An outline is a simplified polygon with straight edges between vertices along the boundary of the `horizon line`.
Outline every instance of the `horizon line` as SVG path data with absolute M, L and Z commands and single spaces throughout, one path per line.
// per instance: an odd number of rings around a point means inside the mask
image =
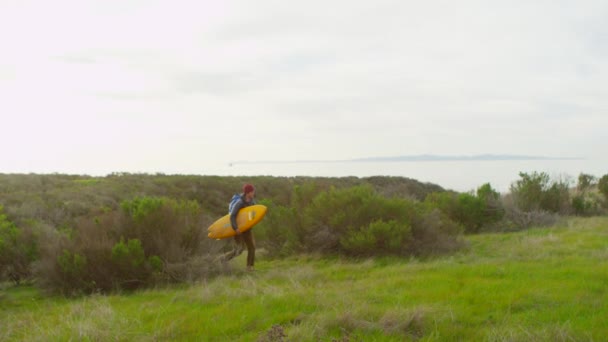
M 321 160 L 263 160 L 259 161 L 251 160 L 245 160 L 229 162 L 229 165 L 242 164 L 280 164 L 303 163 L 337 163 L 360 162 L 421 162 L 444 161 L 506 161 L 529 160 L 582 160 L 587 159 L 582 157 L 560 157 L 542 156 L 520 155 L 498 154 L 459 155 L 451 156 L 445 155 L 421 154 L 419 155 L 389 156 L 390 157 L 372 157 L 345 159 Z

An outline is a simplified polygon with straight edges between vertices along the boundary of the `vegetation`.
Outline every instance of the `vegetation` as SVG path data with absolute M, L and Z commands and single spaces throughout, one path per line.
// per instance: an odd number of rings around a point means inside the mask
M 206 238 L 206 228 L 216 219 L 225 214 L 228 199 L 246 182 L 253 182 L 265 201 L 274 206 L 291 209 L 290 204 L 298 205 L 296 226 L 288 226 L 297 237 L 292 246 L 283 247 L 283 252 L 288 254 L 308 250 L 313 243 L 303 238 L 303 228 L 315 213 L 304 209 L 317 197 L 328 191 L 365 187 L 367 195 L 379 200 L 386 196 L 407 197 L 410 201 L 423 199 L 428 193 L 444 190 L 437 186 L 397 177 L 345 178 L 315 178 L 299 177 L 291 178 L 257 177 L 252 178 L 113 174 L 106 177 L 96 177 L 68 175 L 0 175 L 0 203 L 4 208 L 0 213 L 0 280 L 10 279 L 16 282 L 26 279 L 36 279 L 36 284 L 49 291 L 70 294 L 132 289 L 172 282 L 182 282 L 208 278 L 221 272 L 226 267 L 212 262 L 226 245 Z M 257 241 L 263 248 L 266 242 L 262 238 Z M 269 235 L 269 246 L 277 239 Z M 285 246 L 284 241 L 274 242 Z
M 8 278 L 18 284 L 24 279 L 30 276 L 30 265 L 38 258 L 37 237 L 28 229 L 19 229 L 14 223 L 10 221 L 4 213 L 3 207 L 0 204 L 0 275 Z M 0 281 L 3 279 L 0 276 Z
M 601 341 L 608 335 L 605 319 L 608 315 L 607 267 L 608 219 L 594 217 L 563 220 L 556 226 L 515 232 L 468 235 L 469 246 L 451 255 L 429 258 L 373 257 L 356 260 L 339 256 L 325 257 L 302 255 L 261 262 L 254 273 L 245 272 L 243 259 L 234 260 L 232 271 L 214 278 L 192 284 L 136 291 L 132 293 L 84 296 L 70 299 L 44 296 L 34 287 L 7 287 L 0 291 L 0 341 L 79 340 L 122 340 L 145 341 L 151 340 L 312 341 Z
M 447 214 L 449 218 L 463 226 L 467 233 L 476 233 L 484 228 L 501 221 L 504 216 L 504 210 L 501 205 L 499 193 L 491 187 L 488 182 L 477 189 L 476 194 L 465 193 L 441 192 L 430 194 L 425 201 L 428 207 L 432 208 L 437 207 L 443 212 Z
M 291 208 L 270 205 L 274 219 L 260 224 L 256 230 L 261 232 L 261 237 L 271 237 L 274 250 L 270 250 L 271 254 L 315 253 L 350 255 L 354 256 L 423 254 L 433 250 L 437 252 L 446 252 L 456 249 L 459 244 L 459 227 L 436 211 L 429 210 L 416 201 L 396 197 L 388 198 L 377 193 L 368 185 L 342 189 L 332 188 L 315 196 L 306 204 L 302 204 L 297 195 L 293 196 L 300 204 L 294 203 Z M 296 229 L 291 228 L 290 221 Z
M 235 177 L 114 174 L 104 177 L 65 175 L 0 175 L 0 281 L 9 280 L 18 283 L 34 279 L 37 286 L 50 292 L 71 295 L 130 290 L 168 284 L 207 280 L 231 270 L 225 264 L 213 262 L 231 243 L 209 240 L 205 229 L 216 219 L 225 214 L 228 200 L 246 182 L 255 183 L 262 202 L 269 207 L 269 215 L 255 228 L 258 247 L 265 250 L 267 258 L 314 254 L 330 257 L 425 257 L 455 253 L 466 245 L 463 234 L 512 231 L 556 223 L 561 215 L 592 216 L 606 213 L 608 198 L 604 190 L 607 178 L 581 174 L 575 188 L 568 179 L 551 180 L 547 173 L 520 173 L 521 178 L 512 184 L 511 193 L 501 195 L 487 183 L 470 193 L 449 192 L 438 186 L 400 177 L 338 178 Z

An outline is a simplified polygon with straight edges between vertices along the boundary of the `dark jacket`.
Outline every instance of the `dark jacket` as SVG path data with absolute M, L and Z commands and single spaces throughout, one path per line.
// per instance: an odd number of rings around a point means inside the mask
M 241 194 L 240 198 L 234 206 L 231 212 L 230 213 L 230 219 L 231 225 L 233 230 L 236 230 L 238 228 L 236 219 L 238 213 L 242 208 L 256 204 L 255 203 L 254 199 L 250 202 L 246 202 L 245 195 Z

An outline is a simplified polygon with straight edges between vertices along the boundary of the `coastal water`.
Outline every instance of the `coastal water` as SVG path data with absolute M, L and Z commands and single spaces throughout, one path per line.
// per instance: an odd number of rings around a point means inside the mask
M 339 177 L 354 176 L 358 177 L 379 176 L 400 176 L 437 184 L 445 188 L 463 192 L 473 190 L 485 183 L 490 183 L 492 187 L 501 192 L 508 192 L 511 184 L 520 178 L 519 173 L 546 172 L 553 179 L 571 179 L 573 186 L 579 174 L 584 173 L 599 177 L 608 174 L 608 158 L 600 159 L 549 160 L 467 161 L 409 161 L 369 162 L 326 162 L 248 163 L 227 165 L 211 169 L 203 170 L 203 174 L 246 176 L 268 175 L 273 176 L 302 176 Z

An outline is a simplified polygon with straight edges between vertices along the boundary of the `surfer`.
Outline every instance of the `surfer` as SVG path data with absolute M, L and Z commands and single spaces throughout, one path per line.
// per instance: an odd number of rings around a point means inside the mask
M 255 189 L 253 185 L 249 184 L 245 184 L 243 187 L 243 191 L 239 198 L 234 202 L 236 203 L 230 205 L 230 218 L 232 229 L 234 229 L 236 233 L 234 240 L 234 249 L 226 254 L 225 259 L 227 261 L 241 254 L 244 249 L 244 244 L 247 248 L 248 253 L 247 256 L 247 270 L 252 272 L 254 268 L 255 250 L 255 243 L 252 231 L 252 228 L 244 232 L 241 232 L 238 227 L 236 218 L 239 210 L 245 207 L 250 206 L 255 204 Z

